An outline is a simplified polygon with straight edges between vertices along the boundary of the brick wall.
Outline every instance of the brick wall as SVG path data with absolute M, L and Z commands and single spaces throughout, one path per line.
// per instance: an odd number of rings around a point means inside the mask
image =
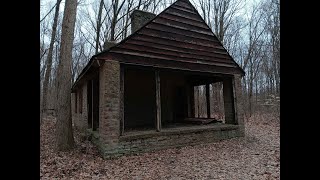
M 77 90 L 77 93 L 72 93 L 72 118 L 75 128 L 80 131 L 84 133 L 87 128 L 87 121 L 88 117 L 87 106 L 87 83 L 86 83 L 82 85 L 81 85 L 80 89 Z M 79 90 L 82 90 L 82 113 L 80 113 L 80 103 Z M 75 113 L 75 98 L 77 98 L 77 110 Z M 75 96 L 76 95 L 78 96 Z
M 99 73 L 100 78 L 99 81 L 100 90 L 99 99 L 99 127 L 98 132 L 92 132 L 92 140 L 98 147 L 104 158 L 108 158 L 127 154 L 151 151 L 161 149 L 214 142 L 220 140 L 244 136 L 244 127 L 242 103 L 241 76 L 236 76 L 227 80 L 224 85 L 226 95 L 228 95 L 226 105 L 227 109 L 226 116 L 230 116 L 229 123 L 235 124 L 237 125 L 230 125 L 226 124 L 222 127 L 215 127 L 192 131 L 178 131 L 169 133 L 164 131 L 160 132 L 155 132 L 151 135 L 142 137 L 120 136 L 120 66 L 119 62 L 113 61 L 106 61 L 100 66 Z M 82 93 L 85 98 L 87 93 Z M 232 106 L 236 109 L 234 111 Z M 84 114 L 87 111 L 83 111 Z
M 234 101 L 233 96 L 234 98 L 233 89 L 232 79 L 231 77 L 229 78 L 225 78 L 223 81 L 223 97 L 224 103 L 225 119 L 225 123 L 228 124 L 236 124 L 235 117 L 234 105 Z
M 135 10 L 131 15 L 131 33 L 133 33 L 137 30 L 143 26 L 156 16 L 156 15 L 152 13 L 139 10 Z
M 239 75 L 235 75 L 233 81 L 234 92 L 235 100 L 234 98 L 235 106 L 236 122 L 240 127 L 240 131 L 242 136 L 246 135 L 245 134 L 245 126 L 243 108 L 243 102 L 242 91 L 241 80 L 241 76 Z
M 100 145 L 107 149 L 111 149 L 117 146 L 119 138 L 120 132 L 120 66 L 119 62 L 115 61 L 105 61 L 100 67 L 99 76 L 100 74 L 100 81 L 99 110 L 99 137 Z
M 145 134 L 141 136 L 133 137 L 135 136 L 121 136 L 118 145 L 112 149 L 100 148 L 101 153 L 105 159 L 121 156 L 128 154 L 134 154 L 142 152 L 146 152 L 163 149 L 193 145 L 216 142 L 220 140 L 232 138 L 241 136 L 238 125 L 227 125 L 223 127 L 214 127 L 205 129 L 201 129 L 189 131 L 161 132 L 155 132 L 152 134 Z M 99 145 L 99 141 L 97 136 L 94 136 L 93 141 Z

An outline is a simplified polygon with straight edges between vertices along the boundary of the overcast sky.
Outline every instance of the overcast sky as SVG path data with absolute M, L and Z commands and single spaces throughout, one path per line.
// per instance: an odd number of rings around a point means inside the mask
M 56 0 L 41 0 L 40 3 L 41 7 L 40 8 L 40 21 L 50 10 L 55 5 L 56 1 Z M 245 4 L 243 9 L 241 9 L 239 13 L 244 15 L 247 12 L 249 12 L 249 9 L 252 8 L 252 5 L 263 0 L 242 0 Z M 97 6 L 99 4 L 98 0 L 80 0 L 81 3 L 79 7 L 78 6 L 78 11 L 81 9 L 87 9 L 86 6 L 91 6 L 95 1 Z M 52 21 L 54 14 L 55 10 L 53 9 L 50 14 L 46 17 L 46 20 L 49 19 Z M 65 0 L 62 0 L 61 4 L 60 5 L 60 12 L 62 15 L 64 8 Z M 44 41 L 49 43 L 50 39 L 50 34 L 49 34 L 45 36 Z M 199 1 L 197 0 L 188 0 L 195 6 L 200 6 L 196 4 L 195 3 Z M 92 12 L 92 16 L 93 18 L 95 13 L 96 14 L 92 8 L 88 8 L 90 13 L 91 12 Z M 82 32 L 86 32 L 88 30 L 80 28 L 84 31 Z M 84 22 L 83 24 L 85 27 L 86 22 Z M 244 18 L 248 18 L 247 14 Z M 104 0 L 107 1 L 111 2 L 111 0 Z M 170 4 L 167 5 L 167 6 L 168 7 Z M 200 10 L 199 13 L 201 14 Z
M 47 13 L 53 7 L 56 2 L 56 0 L 40 0 L 41 7 L 40 14 L 40 19 L 42 19 Z M 245 7 L 242 10 L 243 13 L 247 12 L 251 7 L 254 2 L 258 2 L 262 0 L 244 0 L 246 3 Z M 81 6 L 89 5 L 93 3 L 94 1 L 98 1 L 96 0 L 81 0 Z M 61 3 L 60 8 L 60 12 L 63 12 L 65 0 L 63 0 Z M 199 2 L 196 0 L 190 0 L 191 3 L 195 5 L 194 2 Z M 51 13 L 52 14 L 54 13 L 54 9 Z M 106 1 L 110 1 L 112 0 L 108 0 Z

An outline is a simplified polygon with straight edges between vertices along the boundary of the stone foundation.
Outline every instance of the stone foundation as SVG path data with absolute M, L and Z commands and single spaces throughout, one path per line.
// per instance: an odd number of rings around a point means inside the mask
M 224 99 L 226 119 L 226 124 L 220 124 L 200 125 L 162 129 L 159 133 L 155 129 L 148 131 L 126 132 L 122 135 L 120 132 L 121 125 L 120 123 L 122 114 L 121 105 L 120 81 L 121 74 L 120 67 L 120 63 L 116 61 L 106 61 L 99 67 L 99 128 L 95 131 L 87 131 L 91 137 L 92 142 L 97 145 L 103 157 L 108 158 L 137 153 L 177 147 L 215 142 L 221 140 L 244 136 L 245 128 L 242 105 L 241 82 L 241 76 L 237 75 L 224 79 Z M 73 119 L 74 124 L 77 129 L 86 131 L 87 127 L 88 116 L 87 113 L 87 82 L 81 86 L 82 90 L 82 114 L 79 110 L 75 111 L 75 104 L 72 105 Z M 72 100 L 73 104 L 78 97 L 78 107 L 80 102 L 78 94 L 79 88 L 76 97 L 73 93 Z
M 110 147 L 105 146 L 99 139 L 99 134 L 92 134 L 92 140 L 98 147 L 101 153 L 105 159 L 107 159 L 124 155 L 141 153 L 142 152 L 148 152 L 156 150 L 179 147 L 216 142 L 216 141 L 238 137 L 242 136 L 240 129 L 238 125 L 230 125 L 222 124 L 220 125 L 211 125 L 201 126 L 185 127 L 168 129 L 164 129 L 160 132 L 152 131 L 144 131 L 132 133 L 127 133 L 123 136 L 120 136 L 118 144 L 116 146 Z
M 101 65 L 99 74 L 100 80 L 99 78 L 100 83 L 99 88 L 100 86 L 99 105 L 99 139 L 104 145 L 110 148 L 117 146 L 120 134 L 120 66 L 119 62 L 115 61 L 105 61 L 103 65 Z

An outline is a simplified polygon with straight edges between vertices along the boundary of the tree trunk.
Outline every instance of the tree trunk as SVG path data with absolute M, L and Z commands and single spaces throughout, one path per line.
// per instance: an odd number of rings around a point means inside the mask
M 101 0 L 100 2 L 98 15 L 97 26 L 96 38 L 95 53 L 96 55 L 99 51 L 100 35 L 101 27 L 102 26 L 101 21 L 102 12 L 104 3 L 104 0 Z
M 112 0 L 112 5 L 111 5 L 113 9 L 113 15 L 111 19 L 110 32 L 110 41 L 115 41 L 116 39 L 116 34 L 115 36 L 116 31 L 116 27 L 118 20 L 119 22 L 118 16 L 125 2 L 125 0 L 122 1 L 120 5 L 119 4 L 119 0 L 114 0 L 113 2 Z M 107 46 L 108 41 L 109 42 L 107 37 L 106 36 L 104 44 L 104 48 L 108 47 Z M 105 37 L 107 34 L 106 32 Z
M 115 41 L 115 32 L 116 20 L 114 17 L 111 23 L 110 39 L 110 41 Z
M 257 106 L 258 100 L 258 77 L 255 81 L 255 103 Z
M 47 109 L 47 104 L 48 88 L 49 80 L 51 73 L 52 64 L 53 48 L 56 37 L 56 31 L 58 22 L 59 10 L 60 4 L 62 0 L 57 0 L 57 4 L 56 5 L 54 19 L 52 27 L 52 33 L 50 43 L 49 50 L 46 63 L 46 69 L 44 82 L 43 82 L 42 107 L 40 120 L 42 121 L 39 122 L 42 122 L 43 115 L 45 110 Z
M 249 86 L 249 117 L 253 116 L 252 115 L 252 102 L 253 88 L 253 81 L 254 80 L 250 79 Z
M 61 151 L 65 151 L 70 149 L 74 147 L 74 141 L 72 128 L 71 105 L 71 78 L 72 74 L 71 70 L 72 62 L 72 52 L 74 36 L 74 31 L 76 18 L 77 4 L 77 0 L 66 0 L 65 4 L 64 15 L 62 25 L 61 43 L 60 50 L 60 62 L 58 66 L 57 81 L 58 79 L 57 88 L 57 93 L 58 97 L 57 110 L 56 136 L 56 144 L 57 150 Z
M 118 18 L 118 10 L 119 0 L 116 0 L 112 3 L 114 3 L 113 6 L 113 15 L 111 23 L 110 37 L 110 41 L 115 41 L 115 29 Z

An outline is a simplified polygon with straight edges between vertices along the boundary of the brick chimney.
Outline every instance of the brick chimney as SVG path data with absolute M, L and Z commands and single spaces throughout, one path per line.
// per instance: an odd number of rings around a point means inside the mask
M 135 32 L 137 30 L 143 26 L 156 16 L 155 14 L 148 12 L 140 10 L 134 10 L 131 15 L 131 34 Z
M 103 46 L 104 50 L 106 50 L 116 45 L 117 43 L 114 41 L 106 41 Z

